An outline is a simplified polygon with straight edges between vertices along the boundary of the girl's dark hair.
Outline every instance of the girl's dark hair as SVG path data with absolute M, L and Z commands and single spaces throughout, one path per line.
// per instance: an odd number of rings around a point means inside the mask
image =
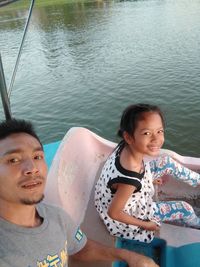
M 131 105 L 129 106 L 123 111 L 121 119 L 120 126 L 118 132 L 118 136 L 121 138 L 123 138 L 123 134 L 125 131 L 130 135 L 134 133 L 137 126 L 138 121 L 141 120 L 142 114 L 142 113 L 147 112 L 152 112 L 157 113 L 160 115 L 164 128 L 165 123 L 163 114 L 159 107 L 154 105 L 146 104 L 138 103 L 140 104 Z
M 42 146 L 41 142 L 34 129 L 33 125 L 29 121 L 21 120 L 13 118 L 12 119 L 5 121 L 1 122 L 0 125 L 0 140 L 4 139 L 12 134 L 19 133 L 26 133 L 32 136 L 38 140 L 41 145 Z

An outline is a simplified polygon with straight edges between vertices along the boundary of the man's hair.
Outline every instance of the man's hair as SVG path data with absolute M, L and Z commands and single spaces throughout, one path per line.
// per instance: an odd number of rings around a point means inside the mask
M 37 139 L 41 145 L 42 147 L 42 144 L 34 129 L 34 128 L 31 122 L 19 119 L 17 119 L 13 118 L 8 120 L 0 122 L 0 140 L 4 139 L 11 135 L 12 134 L 21 133 L 25 133 L 30 135 Z

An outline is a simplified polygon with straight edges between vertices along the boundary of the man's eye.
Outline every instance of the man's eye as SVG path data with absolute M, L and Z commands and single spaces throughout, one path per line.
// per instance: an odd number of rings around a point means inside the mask
M 19 159 L 17 158 L 11 158 L 13 159 L 9 159 L 8 162 L 12 164 L 20 162 L 19 161 Z
M 145 132 L 144 135 L 150 135 L 150 132 Z
M 34 158 L 34 159 L 39 160 L 43 159 L 44 157 L 41 155 L 36 155 Z
M 158 133 L 164 133 L 164 130 L 162 129 L 163 130 L 159 130 Z

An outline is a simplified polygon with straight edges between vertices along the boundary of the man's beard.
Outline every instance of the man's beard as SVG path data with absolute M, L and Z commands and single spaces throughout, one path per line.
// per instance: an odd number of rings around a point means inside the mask
M 41 197 L 37 199 L 22 199 L 19 201 L 23 204 L 28 205 L 34 205 L 39 203 L 44 199 L 44 195 L 45 194 L 41 195 Z

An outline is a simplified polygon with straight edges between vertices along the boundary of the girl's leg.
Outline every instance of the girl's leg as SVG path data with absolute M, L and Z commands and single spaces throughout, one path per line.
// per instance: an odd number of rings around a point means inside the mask
M 194 227 L 200 229 L 200 218 L 196 216 L 196 215 L 191 205 L 186 202 L 182 201 L 170 201 L 166 202 L 158 202 L 156 203 L 157 209 L 154 215 L 158 218 L 163 222 L 178 222 L 182 224 L 183 225 Z
M 187 168 L 180 164 L 172 158 L 166 155 L 162 155 L 164 156 L 161 156 L 157 159 L 150 162 L 151 171 L 154 179 L 160 178 L 164 175 L 170 175 L 176 178 L 177 179 L 189 184 L 190 185 L 194 187 L 195 187 L 200 184 L 200 174 L 193 171 Z

